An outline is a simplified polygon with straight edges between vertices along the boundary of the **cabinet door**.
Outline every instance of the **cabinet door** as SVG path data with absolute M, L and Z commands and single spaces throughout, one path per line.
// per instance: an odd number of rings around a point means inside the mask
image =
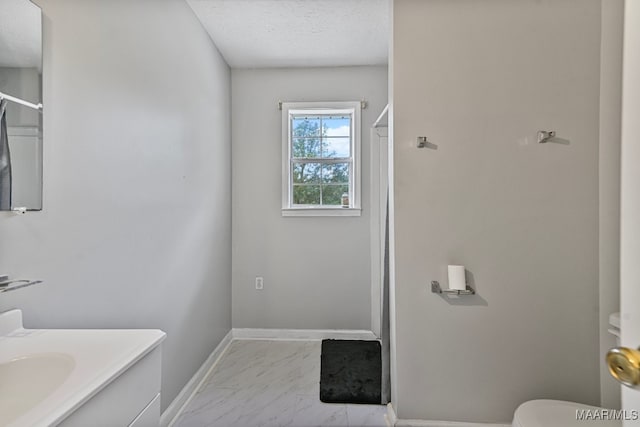
M 160 408 L 160 393 L 158 393 L 154 399 L 147 406 L 130 425 L 129 427 L 158 427 L 161 413 Z
M 61 427 L 119 427 L 129 426 L 157 396 L 160 392 L 161 368 L 161 348 L 157 348 L 137 362 L 85 403 L 60 424 Z M 154 427 L 159 424 L 159 413 Z

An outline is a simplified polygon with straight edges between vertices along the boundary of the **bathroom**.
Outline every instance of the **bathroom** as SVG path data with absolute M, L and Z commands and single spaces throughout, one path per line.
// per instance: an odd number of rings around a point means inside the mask
M 193 11 L 212 13 L 227 2 L 170 0 L 35 0 L 42 11 L 43 194 L 41 211 L 0 213 L 0 272 L 12 278 L 42 280 L 40 284 L 0 295 L 0 312 L 20 308 L 27 328 L 60 329 L 160 329 L 167 334 L 162 346 L 162 421 L 168 423 L 179 408 L 176 399 L 229 334 L 245 329 L 292 330 L 373 330 L 372 237 L 371 137 L 370 128 L 388 102 L 390 143 L 391 401 L 399 425 L 436 425 L 436 421 L 509 426 L 519 404 L 536 399 L 557 399 L 610 408 L 620 407 L 620 385 L 609 376 L 603 357 L 616 341 L 607 331 L 611 312 L 631 312 L 619 295 L 620 263 L 621 170 L 620 141 L 623 1 L 580 0 L 421 0 L 369 1 L 371 10 L 383 9 L 388 39 L 370 41 L 375 46 L 388 44 L 389 57 L 358 64 L 349 60 L 364 48 L 356 49 L 342 62 L 319 67 L 309 47 L 305 66 L 269 67 L 255 51 L 252 65 L 231 66 L 215 45 L 234 41 L 214 38 Z M 362 110 L 362 212 L 360 217 L 316 218 L 282 217 L 281 101 L 363 101 L 367 104 Z M 432 293 L 431 281 L 447 286 L 447 264 L 464 264 L 475 295 L 450 298 Z M 243 0 L 247 30 L 261 18 L 278 19 L 268 1 Z M 556 131 L 556 141 L 538 145 L 537 131 Z M 326 2 L 317 0 L 284 3 L 303 8 Z M 431 145 L 418 149 L 416 139 L 425 135 Z M 623 345 L 638 347 L 633 336 L 623 337 Z M 264 277 L 264 290 L 255 290 L 255 277 Z M 363 1 L 346 2 L 357 11 Z

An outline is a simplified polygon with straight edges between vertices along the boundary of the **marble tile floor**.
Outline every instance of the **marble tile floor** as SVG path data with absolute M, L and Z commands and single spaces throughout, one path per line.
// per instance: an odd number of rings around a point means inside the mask
M 172 427 L 318 427 L 332 426 L 347 427 L 386 427 L 384 416 L 386 409 L 385 405 L 328 404 L 319 401 L 320 359 L 321 341 L 287 341 L 240 340 L 233 341 L 200 389 Z

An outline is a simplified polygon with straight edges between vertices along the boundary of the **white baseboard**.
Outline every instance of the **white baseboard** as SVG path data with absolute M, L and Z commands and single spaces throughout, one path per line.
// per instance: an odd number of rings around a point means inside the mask
M 511 424 L 497 424 L 477 423 L 461 422 L 439 421 L 418 420 L 412 419 L 398 419 L 395 410 L 390 402 L 387 406 L 387 414 L 385 414 L 385 419 L 390 427 L 511 427 Z
M 373 332 L 364 330 L 325 330 L 303 329 L 265 329 L 243 328 L 234 328 L 232 331 L 233 335 L 233 339 L 242 340 L 311 340 L 334 339 L 371 340 L 376 340 L 378 339 Z
M 437 421 L 415 420 L 405 420 L 399 419 L 395 425 L 395 427 L 511 427 L 511 424 L 495 424 L 479 423 L 457 422 Z
M 213 351 L 203 364 L 162 414 L 160 421 L 160 427 L 169 427 L 175 422 L 186 406 L 190 402 L 192 398 L 200 388 L 203 382 L 209 375 L 209 374 L 216 365 L 231 343 L 233 338 L 232 330 L 230 330 Z
M 387 412 L 388 413 L 384 414 L 385 422 L 387 423 L 387 427 L 394 427 L 398 421 L 398 419 L 394 409 L 392 405 L 392 403 L 388 403 L 387 406 Z

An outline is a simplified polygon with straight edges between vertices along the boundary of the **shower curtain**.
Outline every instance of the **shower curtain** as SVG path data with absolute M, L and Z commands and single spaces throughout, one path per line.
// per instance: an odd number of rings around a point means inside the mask
M 6 111 L 7 101 L 3 99 L 0 99 L 0 210 L 11 210 L 11 165 L 6 122 Z

